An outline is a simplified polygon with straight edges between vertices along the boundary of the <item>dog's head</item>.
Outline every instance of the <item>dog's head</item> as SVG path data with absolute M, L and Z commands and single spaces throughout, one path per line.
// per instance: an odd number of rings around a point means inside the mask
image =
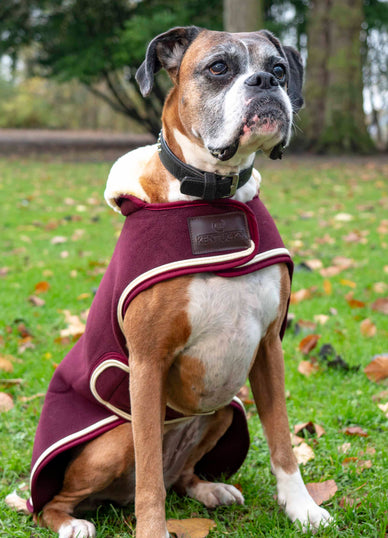
M 155 73 L 163 67 L 167 70 L 174 84 L 173 92 L 179 118 L 178 122 L 183 126 L 186 136 L 207 150 L 220 161 L 229 161 L 238 151 L 247 154 L 261 149 L 273 158 L 281 157 L 281 149 L 287 145 L 290 138 L 293 114 L 299 110 L 303 104 L 302 90 L 303 68 L 299 53 L 291 47 L 282 46 L 278 39 L 266 30 L 248 33 L 230 33 L 205 30 L 195 27 L 176 27 L 154 38 L 148 46 L 145 60 L 135 75 L 144 97 L 151 92 Z

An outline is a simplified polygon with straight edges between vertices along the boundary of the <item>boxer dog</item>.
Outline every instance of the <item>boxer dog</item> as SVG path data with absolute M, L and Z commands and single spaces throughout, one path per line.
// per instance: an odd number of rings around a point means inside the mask
M 73 513 L 108 500 L 124 505 L 135 500 L 137 538 L 168 538 L 165 514 L 166 488 L 172 487 L 212 508 L 221 505 L 243 504 L 245 498 L 234 486 L 205 479 L 223 458 L 240 460 L 220 468 L 229 474 L 239 467 L 247 452 L 235 442 L 227 449 L 225 444 L 242 406 L 233 398 L 248 376 L 269 447 L 272 472 L 277 480 L 277 501 L 291 520 L 300 523 L 304 531 L 330 523 L 329 513 L 315 504 L 304 485 L 291 445 L 284 390 L 284 369 L 281 340 L 290 294 L 290 261 L 280 242 L 269 248 L 276 261 L 264 267 L 256 264 L 269 256 L 254 249 L 257 242 L 264 243 L 272 232 L 270 216 L 256 216 L 257 225 L 251 222 L 258 203 L 259 174 L 251 168 L 258 149 L 272 158 L 279 158 L 290 139 L 294 113 L 302 106 L 302 66 L 299 54 L 293 48 L 284 46 L 268 31 L 232 34 L 191 27 L 176 27 L 154 38 L 147 48 L 145 60 L 136 75 L 143 97 L 151 93 L 155 73 L 164 67 L 174 84 L 164 104 L 160 144 L 136 150 L 113 165 L 107 200 L 126 215 L 132 212 L 154 219 L 161 214 L 164 219 L 147 222 L 145 227 L 159 229 L 167 221 L 160 242 L 175 222 L 167 247 L 190 229 L 196 240 L 192 244 L 195 269 L 186 273 L 178 262 L 166 280 L 152 280 L 124 307 L 125 298 L 119 300 L 119 323 L 126 357 L 114 353 L 91 368 L 90 395 L 81 398 L 71 391 L 82 383 L 80 346 L 69 375 L 59 367 L 47 396 L 36 443 L 40 446 L 40 434 L 49 438 L 61 423 L 76 422 L 95 398 L 98 404 L 97 422 L 86 422 L 81 433 L 65 430 L 66 444 L 54 437 L 38 450 L 32 472 L 38 479 L 28 507 L 38 523 L 59 533 L 60 538 L 96 536 L 93 523 L 72 517 Z M 94 351 L 105 338 L 112 313 L 108 307 L 95 306 L 89 325 L 105 320 L 87 346 Z M 130 388 L 130 412 L 105 394 L 118 370 L 123 373 L 127 396 Z M 28 504 L 12 493 L 7 500 L 8 504 L 23 510 Z M 60 401 L 69 390 L 72 394 L 70 406 L 50 400 L 53 392 Z M 210 252 L 216 268 L 202 270 L 204 259 Z M 60 481 L 51 493 L 53 477 L 63 465 Z M 182 212 L 183 217 L 170 218 L 170 207 Z M 100 374 L 109 376 L 99 386 Z M 208 456 L 221 447 L 216 458 Z M 168 419 L 166 407 L 175 415 Z M 195 208 L 194 216 L 183 213 Z M 141 220 L 130 229 L 143 225 Z

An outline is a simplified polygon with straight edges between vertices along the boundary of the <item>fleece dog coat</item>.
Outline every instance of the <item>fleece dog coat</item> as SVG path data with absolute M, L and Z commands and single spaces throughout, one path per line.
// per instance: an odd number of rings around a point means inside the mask
M 122 328 L 123 320 L 130 301 L 143 290 L 163 280 L 181 275 L 210 271 L 222 277 L 233 277 L 256 271 L 269 265 L 285 262 L 292 274 L 292 261 L 284 246 L 274 222 L 258 196 L 246 204 L 230 199 L 216 200 L 212 202 L 198 201 L 151 204 L 127 194 L 116 201 L 126 219 L 111 261 L 99 287 L 89 313 L 85 332 L 57 368 L 49 386 L 36 434 L 31 469 L 31 498 L 28 503 L 30 512 L 39 512 L 61 488 L 65 469 L 70 459 L 70 449 L 95 437 L 131 419 L 128 354 Z M 196 465 L 196 473 L 209 478 L 216 478 L 222 474 L 231 475 L 240 467 L 246 456 L 249 445 L 249 437 L 244 409 L 240 401 L 236 399 L 230 403 L 234 410 L 234 419 L 229 429 L 214 448 Z M 167 407 L 165 422 L 183 421 L 188 418 Z

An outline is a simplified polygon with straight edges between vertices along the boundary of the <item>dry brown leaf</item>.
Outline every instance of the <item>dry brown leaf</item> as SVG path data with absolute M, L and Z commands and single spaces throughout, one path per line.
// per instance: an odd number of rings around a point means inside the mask
M 331 267 L 324 268 L 320 270 L 320 272 L 321 276 L 326 277 L 324 278 L 335 276 L 342 272 L 344 269 L 338 266 L 329 266 Z
M 307 483 L 306 487 L 309 493 L 316 503 L 316 504 L 320 505 L 324 502 L 327 501 L 334 496 L 338 489 L 338 488 L 334 480 L 328 480 L 323 482 L 317 483 Z
M 318 364 L 310 362 L 311 361 L 301 361 L 298 366 L 298 372 L 308 377 L 309 376 L 318 371 L 319 371 L 319 367 Z
M 329 319 L 329 317 L 328 315 L 320 314 L 316 314 L 318 315 L 314 315 L 314 318 L 315 322 L 321 325 L 322 325 L 326 324 Z
M 61 244 L 67 242 L 67 238 L 63 236 L 55 236 L 51 239 L 50 243 L 54 245 Z
M 373 465 L 372 461 L 370 460 L 359 460 L 357 463 L 357 470 L 358 472 L 362 472 L 367 469 L 371 468 Z
M 0 277 L 4 277 L 7 276 L 8 272 L 9 272 L 9 268 L 7 267 L 0 267 Z
M 326 279 L 325 279 L 323 283 L 323 285 L 324 291 L 326 295 L 331 295 L 332 293 L 332 285 L 330 281 Z
M 291 293 L 291 298 L 290 300 L 291 304 L 297 304 L 312 297 L 312 294 L 310 289 L 302 289 Z
M 290 431 L 290 435 L 292 446 L 297 446 L 304 442 L 302 438 L 291 432 Z
M 2 392 L 0 392 L 0 412 L 7 412 L 13 408 L 14 406 L 12 398 L 9 394 Z
M 321 437 L 326 433 L 323 427 L 310 421 L 305 423 L 295 425 L 294 428 L 294 433 L 297 434 L 306 430 L 311 434 L 316 434 L 318 439 L 319 438 Z
M 351 449 L 351 443 L 347 442 L 348 443 L 344 443 L 338 447 L 338 452 L 341 453 L 345 454 L 346 453 Z
M 312 270 L 317 270 L 322 268 L 322 261 L 319 259 L 309 259 L 311 260 L 307 260 L 303 263 Z
M 47 292 L 50 288 L 50 284 L 46 281 L 39 281 L 35 286 L 35 292 L 38 294 Z
M 374 357 L 372 361 L 365 367 L 364 371 L 369 380 L 373 381 L 378 382 L 388 377 L 388 354 L 382 354 Z
M 320 338 L 320 335 L 314 334 L 310 334 L 305 337 L 300 341 L 299 346 L 299 350 L 303 353 L 301 354 L 307 355 L 315 348 Z
M 355 299 L 352 297 L 348 298 L 346 298 L 347 302 L 351 308 L 355 309 L 356 308 L 363 308 L 366 306 L 365 302 Z
M 13 372 L 13 365 L 11 361 L 7 358 L 3 357 L 0 357 L 0 370 L 10 373 Z
M 193 518 L 189 519 L 185 519 L 179 520 L 171 519 L 167 521 L 167 528 L 170 533 L 176 534 L 177 538 L 203 538 L 209 535 L 210 530 L 216 527 L 216 524 L 213 520 L 204 518 Z
M 42 298 L 35 295 L 30 295 L 32 296 L 28 297 L 28 301 L 34 306 L 40 307 L 45 305 L 45 301 Z
M 252 399 L 250 395 L 250 391 L 249 386 L 245 385 L 241 387 L 236 396 L 246 405 L 251 405 L 255 403 L 253 399 Z
M 341 285 L 346 286 L 352 288 L 356 288 L 356 283 L 350 280 L 346 279 L 341 279 L 340 282 Z
M 388 398 L 388 390 L 384 390 L 372 396 L 372 400 L 375 401 L 380 401 Z
M 357 426 L 353 427 L 348 427 L 343 430 L 343 432 L 347 435 L 351 436 L 355 436 L 368 437 L 369 434 L 362 429 L 361 427 Z
M 293 447 L 293 451 L 297 460 L 298 464 L 305 464 L 310 460 L 315 458 L 315 455 L 313 450 L 307 443 L 303 442 L 298 446 Z
M 70 310 L 63 310 L 62 313 L 64 314 L 66 323 L 68 325 L 66 329 L 61 329 L 60 334 L 61 338 L 65 338 L 70 336 L 73 337 L 80 337 L 84 333 L 85 329 L 85 324 L 81 321 L 79 316 L 71 314 Z
M 384 282 L 377 282 L 373 284 L 373 291 L 380 294 L 385 293 L 388 288 L 388 284 L 387 284 Z
M 360 330 L 362 335 L 368 337 L 373 337 L 376 335 L 377 331 L 376 325 L 368 318 L 367 318 L 360 323 Z
M 25 381 L 21 378 L 15 378 L 13 379 L 0 379 L 0 385 L 4 387 L 9 387 L 17 385 L 20 385 Z
M 382 297 L 384 298 L 379 298 L 374 301 L 370 307 L 374 310 L 382 313 L 388 315 L 388 297 Z
M 384 404 L 378 404 L 379 409 L 384 413 L 385 413 L 385 415 L 388 419 L 388 402 Z
M 299 327 L 301 329 L 307 332 L 308 331 L 312 331 L 316 330 L 317 326 L 317 324 L 316 323 L 312 321 L 299 319 L 297 323 L 297 324 Z

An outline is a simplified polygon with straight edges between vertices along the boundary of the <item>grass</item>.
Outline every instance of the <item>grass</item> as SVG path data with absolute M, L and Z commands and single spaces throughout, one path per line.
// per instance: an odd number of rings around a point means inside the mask
M 386 316 L 370 307 L 377 298 L 388 296 L 387 277 L 387 212 L 388 206 L 387 179 L 388 165 L 381 160 L 327 161 L 322 159 L 304 161 L 287 158 L 280 164 L 264 163 L 262 197 L 275 218 L 287 246 L 292 250 L 296 267 L 293 290 L 310 289 L 310 297 L 290 307 L 295 318 L 284 340 L 289 417 L 291 426 L 310 420 L 323 426 L 326 433 L 318 441 L 314 436 L 307 439 L 316 457 L 301 467 L 306 483 L 334 479 L 338 487 L 336 495 L 324 505 L 336 519 L 336 527 L 320 531 L 319 537 L 385 537 L 387 532 L 388 440 L 388 419 L 372 398 L 383 390 L 385 386 L 369 381 L 362 370 L 375 355 L 387 351 L 388 324 Z M 13 409 L 0 416 L 0 537 L 51 537 L 50 531 L 35 528 L 30 517 L 14 513 L 2 503 L 4 496 L 22 484 L 27 484 L 33 439 L 42 403 L 42 397 L 56 365 L 72 345 L 59 337 L 60 330 L 66 327 L 63 309 L 79 316 L 88 308 L 111 254 L 122 223 L 121 217 L 104 205 L 102 195 L 110 163 L 62 163 L 43 160 L 0 158 L 0 195 L 2 200 L 0 250 L 2 254 L 0 264 L 0 357 L 12 363 L 13 371 L 0 371 L 0 390 L 11 395 L 15 404 Z M 279 509 L 274 499 L 275 483 L 270 471 L 268 451 L 255 410 L 251 405 L 248 409 L 252 444 L 247 461 L 230 482 L 240 484 L 246 500 L 245 506 L 209 511 L 195 501 L 168 494 L 167 513 L 168 518 L 211 517 L 218 526 L 209 536 L 254 537 L 292 537 L 301 535 Z M 319 364 L 318 370 L 308 377 L 298 372 L 299 363 L 306 359 L 299 350 L 299 342 L 310 332 L 321 335 L 318 345 L 309 355 L 314 357 L 322 344 L 330 343 L 352 369 L 346 371 Z M 133 510 L 104 507 L 90 515 L 97 527 L 98 537 L 132 536 L 134 525 Z M 335 256 L 343 256 L 352 260 L 351 266 L 333 277 L 322 276 L 319 270 L 307 271 L 304 262 L 319 259 L 324 268 L 332 267 Z M 368 433 L 367 437 L 349 437 L 343 432 L 347 426 L 359 426 Z M 360 323 L 368 318 L 376 328 L 375 336 L 362 335 Z M 316 315 L 328 315 L 326 323 L 306 328 L 306 321 L 313 322 Z M 45 300 L 44 306 L 35 306 L 28 300 L 33 294 Z M 358 301 L 358 308 L 350 308 L 348 292 Z M 363 470 L 358 466 L 359 460 L 370 460 L 371 466 Z M 36 285 L 41 282 L 49 289 L 38 295 Z M 345 455 L 338 449 L 345 443 L 351 444 Z M 7 384 L 6 379 L 21 379 L 19 383 Z M 353 499 L 354 503 L 342 505 L 345 498 Z

